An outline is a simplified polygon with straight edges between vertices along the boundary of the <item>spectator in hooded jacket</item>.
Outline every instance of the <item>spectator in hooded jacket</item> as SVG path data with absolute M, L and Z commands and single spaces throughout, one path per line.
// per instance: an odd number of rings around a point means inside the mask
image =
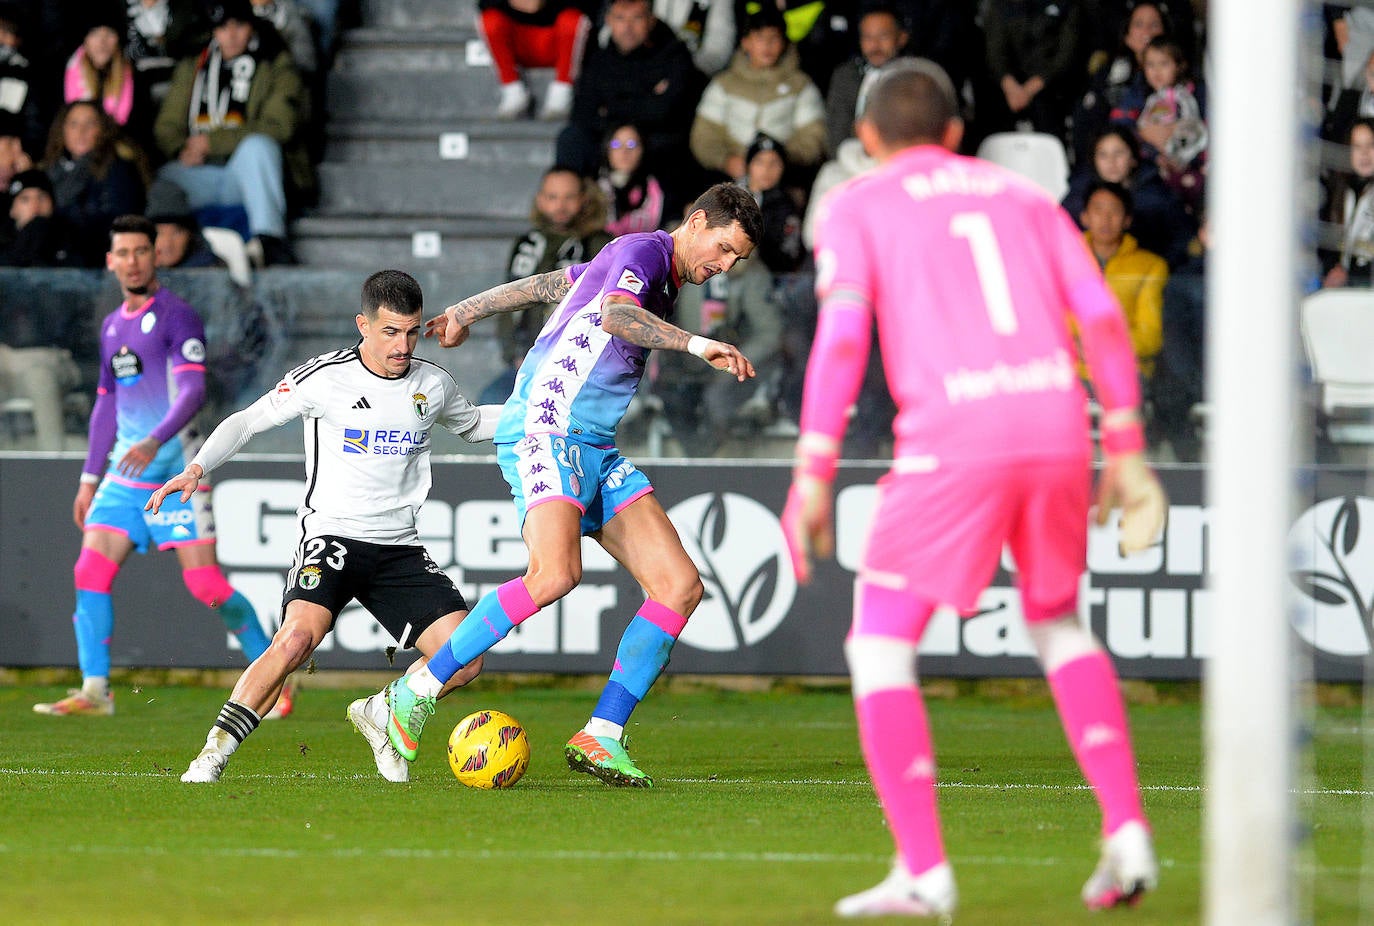
M 765 133 L 784 144 L 787 160 L 807 185 L 826 153 L 826 127 L 824 102 L 815 84 L 799 67 L 797 53 L 788 42 L 782 17 L 774 8 L 765 8 L 745 20 L 737 52 L 729 68 L 711 80 L 698 105 L 691 132 L 691 150 L 700 165 L 736 180 L 743 175 L 745 150 L 759 133 Z

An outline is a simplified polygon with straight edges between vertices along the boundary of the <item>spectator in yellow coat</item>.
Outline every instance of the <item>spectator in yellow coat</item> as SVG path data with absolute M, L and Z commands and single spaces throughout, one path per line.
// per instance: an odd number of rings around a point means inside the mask
M 1163 291 L 1168 278 L 1168 265 L 1162 257 L 1139 247 L 1135 238 L 1128 233 L 1132 212 L 1131 194 L 1120 184 L 1100 180 L 1090 188 L 1081 218 L 1087 244 L 1102 268 L 1106 281 L 1122 306 L 1142 378 L 1148 382 L 1153 372 L 1155 359 L 1162 347 L 1162 317 Z

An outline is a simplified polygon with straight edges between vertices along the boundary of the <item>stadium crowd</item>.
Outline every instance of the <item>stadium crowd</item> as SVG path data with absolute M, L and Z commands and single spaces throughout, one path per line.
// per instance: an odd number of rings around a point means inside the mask
M 1076 221 L 1126 310 L 1155 436 L 1186 461 L 1200 453 L 1192 409 L 1202 398 L 1203 206 L 1207 169 L 1205 0 L 606 0 L 477 0 L 475 25 L 488 46 L 498 86 L 491 117 L 560 122 L 551 169 L 535 193 L 531 229 L 513 244 L 508 275 L 589 259 L 610 235 L 675 226 L 685 205 L 712 181 L 732 179 L 752 191 L 768 217 L 757 260 L 713 284 L 686 307 L 700 331 L 753 342 L 764 360 L 762 381 L 721 396 L 665 367 L 651 371 L 653 402 L 694 412 L 673 417 L 674 435 L 687 455 L 711 455 L 729 438 L 769 429 L 788 437 L 799 412 L 800 384 L 815 316 L 810 234 L 821 193 L 872 164 L 852 131 L 874 77 L 906 56 L 928 57 L 946 68 L 960 91 L 967 154 L 993 133 L 1031 130 L 1060 140 L 1071 168 L 1063 206 Z M 0 221 L 0 266 L 104 266 L 104 240 L 113 216 L 141 211 L 159 222 L 159 266 L 206 266 L 219 262 L 200 234 L 203 227 L 233 229 L 254 267 L 297 263 L 287 229 L 315 199 L 325 82 L 340 21 L 357 12 L 335 0 L 90 0 L 77 4 L 0 0 L 0 188 L 8 200 Z M 1324 149 L 1317 257 L 1322 286 L 1369 286 L 1374 272 L 1374 9 L 1332 2 L 1323 6 L 1327 70 L 1320 103 Z M 892 408 L 875 368 L 846 452 L 866 456 L 882 449 Z M 505 360 L 513 364 L 535 328 L 532 319 L 502 333 Z M 526 79 L 529 68 L 553 69 L 540 101 Z M 551 211 L 550 181 L 577 191 Z

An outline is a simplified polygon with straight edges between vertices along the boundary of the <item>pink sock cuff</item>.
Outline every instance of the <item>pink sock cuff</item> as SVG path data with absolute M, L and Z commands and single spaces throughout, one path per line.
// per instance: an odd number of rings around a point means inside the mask
M 664 605 L 651 599 L 647 599 L 636 614 L 643 618 L 676 639 L 684 628 L 688 618 L 678 613 Z
M 219 566 L 214 564 L 183 570 L 183 582 L 192 595 L 208 607 L 216 608 L 233 596 L 234 590 L 224 577 Z
M 521 578 L 516 578 L 498 587 L 497 592 L 498 600 L 502 608 L 513 624 L 518 624 L 537 612 L 539 608 L 530 595 Z
M 78 590 L 109 594 L 119 569 L 118 564 L 92 548 L 82 547 L 74 568 L 75 586 Z

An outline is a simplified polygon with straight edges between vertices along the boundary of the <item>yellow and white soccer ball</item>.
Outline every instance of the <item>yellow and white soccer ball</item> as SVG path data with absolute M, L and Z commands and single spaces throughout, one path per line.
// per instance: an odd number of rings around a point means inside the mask
M 525 729 L 516 719 L 501 711 L 481 710 L 468 715 L 457 724 L 450 735 L 447 746 L 448 759 L 451 769 L 460 782 L 469 787 L 484 789 L 508 788 L 514 785 L 524 774 L 530 758 L 530 748 Z

